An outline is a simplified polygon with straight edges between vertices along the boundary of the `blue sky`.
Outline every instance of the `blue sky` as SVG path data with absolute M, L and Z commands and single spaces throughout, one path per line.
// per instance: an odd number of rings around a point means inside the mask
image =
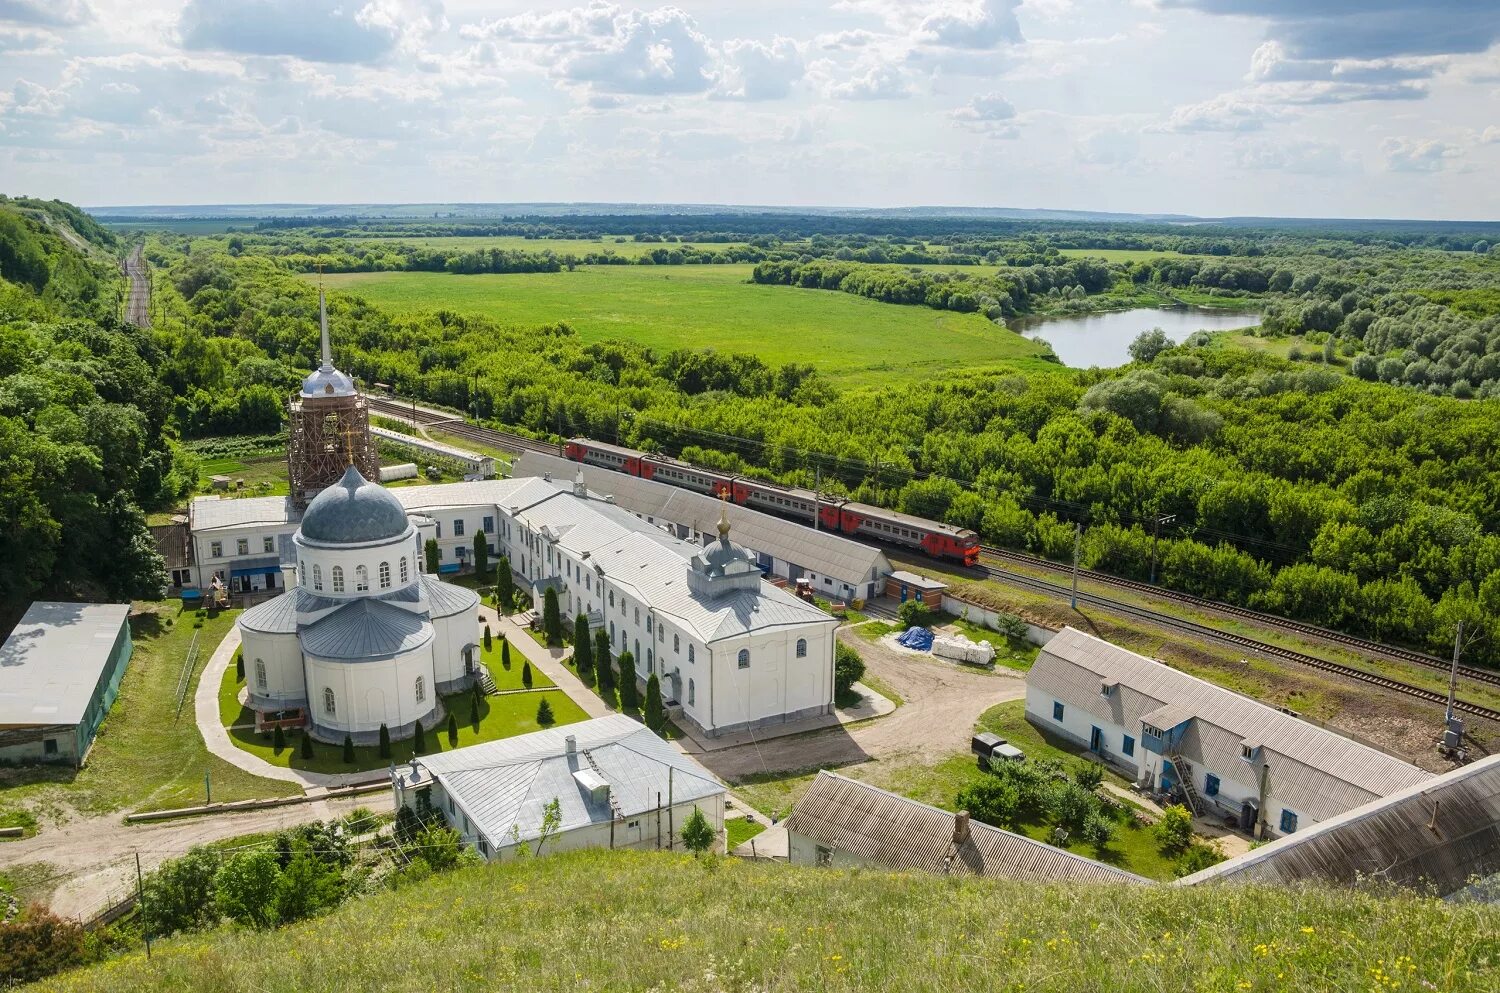
M 489 201 L 566 200 L 868 206 L 948 204 L 1227 214 L 1497 218 L 1500 206 L 1500 3 L 1487 0 L 786 0 L 644 3 L 439 0 L 0 0 L 0 189 L 90 203 Z

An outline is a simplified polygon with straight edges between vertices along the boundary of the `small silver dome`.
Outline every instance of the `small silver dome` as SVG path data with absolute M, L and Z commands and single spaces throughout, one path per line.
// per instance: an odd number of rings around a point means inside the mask
M 301 392 L 302 398 L 341 397 L 353 396 L 356 392 L 353 381 L 349 376 L 333 367 L 321 367 L 310 374 L 303 381 Z
M 340 481 L 326 488 L 313 499 L 304 514 L 300 527 L 301 537 L 313 541 L 336 544 L 359 544 L 397 538 L 406 533 L 409 523 L 403 506 L 390 492 L 377 484 L 366 480 L 355 467 L 350 466 Z

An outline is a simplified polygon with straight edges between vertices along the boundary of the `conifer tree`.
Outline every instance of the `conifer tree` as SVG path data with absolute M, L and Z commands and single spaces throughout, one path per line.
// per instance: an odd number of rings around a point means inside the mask
M 618 662 L 620 671 L 619 690 L 619 698 L 621 709 L 627 712 L 635 712 L 639 707 L 639 698 L 633 653 L 625 651 L 618 656 Z
M 701 810 L 695 807 L 684 823 L 679 834 L 685 846 L 696 855 L 700 856 L 712 846 L 714 839 L 713 828 Z
M 611 647 L 607 631 L 602 628 L 594 634 L 593 666 L 596 672 L 598 684 L 608 697 L 608 690 L 612 690 L 616 682 L 615 676 L 611 663 Z
M 313 741 L 310 734 L 305 730 L 301 733 L 300 752 L 301 759 L 308 760 L 313 759 L 315 755 Z
M 544 594 L 543 617 L 543 628 L 547 643 L 551 646 L 558 646 L 562 644 L 562 625 L 557 593 L 554 588 L 549 587 Z
M 501 649 L 501 662 L 504 669 L 509 670 L 511 666 L 510 651 L 508 640 L 502 634 Z
M 523 661 L 523 668 L 521 674 L 521 682 L 526 689 L 531 689 L 533 682 L 532 671 L 528 661 Z
M 480 724 L 480 702 L 477 694 L 471 699 L 471 707 L 469 721 L 471 726 L 477 730 Z
M 458 727 L 456 719 L 456 715 L 450 712 L 448 717 L 447 732 L 450 747 L 456 747 L 458 740 Z
M 391 759 L 391 740 L 388 728 L 386 724 L 382 723 L 379 728 L 378 749 L 378 754 L 381 759 Z
M 514 579 L 508 556 L 500 555 L 496 571 L 496 603 L 497 609 L 502 616 L 510 614 L 514 609 Z
M 421 721 L 417 721 L 415 725 L 413 741 L 414 754 L 419 755 L 424 754 L 426 750 L 425 736 L 425 732 Z
M 648 679 L 646 688 L 645 709 L 645 722 L 654 731 L 660 732 L 664 724 L 664 708 L 658 675 L 653 672 Z
M 484 651 L 489 652 L 492 648 L 492 633 L 487 623 L 483 630 L 483 637 L 482 641 Z
M 277 723 L 273 730 L 273 750 L 278 756 L 285 747 L 285 733 L 280 723 Z
M 343 744 L 342 751 L 342 761 L 346 764 L 353 764 L 355 761 L 355 750 L 351 735 L 346 734 Z
M 592 640 L 586 615 L 580 613 L 577 617 L 575 623 L 574 648 L 574 660 L 579 676 L 586 681 L 591 677 L 593 668 L 592 651 Z
M 473 542 L 473 558 L 476 577 L 481 579 L 489 574 L 488 553 L 488 537 L 482 530 L 475 534 Z
M 549 727 L 555 723 L 555 719 L 549 702 L 547 698 L 543 696 L 537 709 L 536 720 L 539 726 L 544 727 Z

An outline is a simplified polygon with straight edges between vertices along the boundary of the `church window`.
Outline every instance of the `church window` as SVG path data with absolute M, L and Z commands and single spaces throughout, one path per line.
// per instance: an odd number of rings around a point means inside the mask
M 369 590 L 368 568 L 363 564 L 360 564 L 356 567 L 355 574 L 356 580 L 354 589 L 358 592 L 365 592 Z
M 248 550 L 249 546 L 248 539 L 240 538 L 242 539 L 237 539 L 236 546 L 237 554 L 241 556 L 248 555 Z
M 316 564 L 312 567 L 313 587 L 315 591 L 323 591 L 323 582 L 321 569 L 320 565 Z
M 646 622 L 646 630 L 648 634 L 652 633 L 653 629 L 653 618 L 648 615 Z
M 379 576 L 380 589 L 388 589 L 391 585 L 391 571 L 389 562 L 382 561 L 379 565 L 378 577 Z
M 648 648 L 646 653 L 647 663 L 647 671 L 648 675 L 654 672 L 654 657 L 652 649 Z
M 674 633 L 673 640 L 673 648 L 674 654 L 680 654 L 680 638 L 678 634 Z
M 407 561 L 404 556 L 400 560 L 399 568 L 400 570 L 400 581 L 404 584 L 409 581 L 409 574 Z
M 688 703 L 690 706 L 695 704 L 695 685 L 694 680 L 690 678 L 688 682 Z
M 641 620 L 639 607 L 636 607 L 634 614 L 634 624 L 639 625 Z M 648 625 L 648 632 L 649 630 L 649 623 Z
M 741 649 L 738 653 L 738 668 L 743 669 L 749 668 L 750 664 L 750 653 L 748 649 Z
M 263 540 L 263 551 L 267 553 L 275 553 L 275 538 L 271 536 L 266 536 Z
M 334 690 L 330 687 L 325 687 L 323 693 L 323 708 L 325 715 L 332 716 L 336 716 L 336 704 Z
M 695 662 L 695 646 L 689 643 L 688 650 L 688 660 L 691 664 Z
M 418 676 L 415 680 L 415 699 L 417 703 L 421 703 L 425 702 L 425 682 L 424 677 Z
M 223 547 L 221 541 L 214 541 L 210 543 L 210 558 L 219 558 L 223 557 Z
M 807 644 L 806 639 L 798 639 L 796 643 L 796 658 L 804 658 L 807 654 Z
M 337 593 L 344 593 L 344 574 L 341 566 L 334 566 L 332 570 L 332 592 Z
M 255 661 L 255 673 L 257 688 L 264 690 L 267 686 L 267 676 L 266 667 L 263 659 L 257 658 Z
M 297 565 L 300 582 L 300 586 L 306 587 L 311 583 L 305 569 L 305 563 L 299 558 Z
M 608 603 L 611 608 L 615 605 L 615 599 L 614 592 L 612 589 L 608 591 Z

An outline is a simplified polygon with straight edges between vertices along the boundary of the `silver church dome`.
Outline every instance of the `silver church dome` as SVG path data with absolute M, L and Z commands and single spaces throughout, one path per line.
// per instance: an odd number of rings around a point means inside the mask
M 365 479 L 354 466 L 350 466 L 340 481 L 326 488 L 312 500 L 304 514 L 300 527 L 301 537 L 312 541 L 334 544 L 359 544 L 397 538 L 406 533 L 409 522 L 402 504 L 387 489 Z

